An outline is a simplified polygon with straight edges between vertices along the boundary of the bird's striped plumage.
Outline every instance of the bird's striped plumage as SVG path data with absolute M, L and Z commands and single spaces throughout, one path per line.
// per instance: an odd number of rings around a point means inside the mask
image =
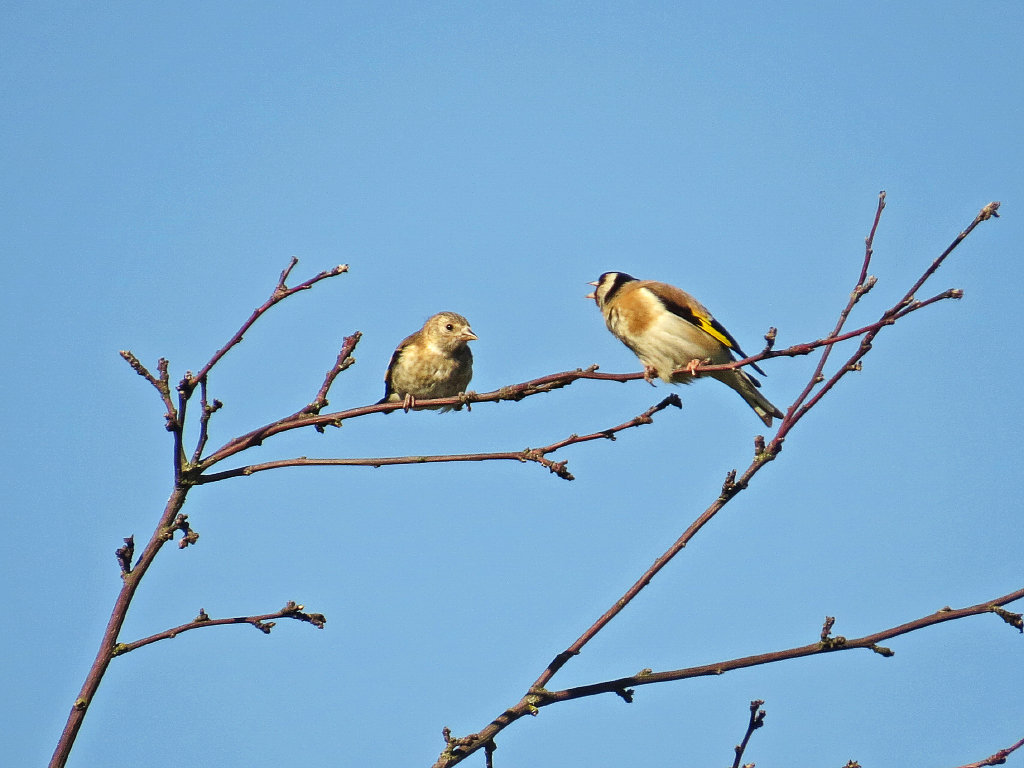
M 607 272 L 595 284 L 595 291 L 587 297 L 593 298 L 601 310 L 609 330 L 637 355 L 647 370 L 667 382 L 688 383 L 695 377 L 684 369 L 694 360 L 707 361 L 713 364 L 725 364 L 734 361 L 733 353 L 746 358 L 733 336 L 696 299 L 675 286 L 651 280 L 639 280 L 623 272 Z M 782 417 L 782 413 L 756 389 L 761 385 L 742 369 L 707 373 L 737 391 L 767 425 L 771 427 L 772 417 Z M 754 369 L 763 374 L 760 368 L 752 364 Z

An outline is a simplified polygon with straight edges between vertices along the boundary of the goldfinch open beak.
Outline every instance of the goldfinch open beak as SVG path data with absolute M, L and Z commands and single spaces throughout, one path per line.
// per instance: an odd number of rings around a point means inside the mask
M 595 292 L 592 292 L 584 296 L 585 299 L 595 299 Z M 587 284 L 596 288 L 599 284 L 595 281 L 589 282 Z

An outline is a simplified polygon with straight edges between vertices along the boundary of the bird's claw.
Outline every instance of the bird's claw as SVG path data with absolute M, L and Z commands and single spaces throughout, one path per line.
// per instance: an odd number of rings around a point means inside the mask
M 692 376 L 696 376 L 696 369 L 701 365 L 703 361 L 699 359 L 692 359 L 686 366 L 683 370 L 691 374 Z

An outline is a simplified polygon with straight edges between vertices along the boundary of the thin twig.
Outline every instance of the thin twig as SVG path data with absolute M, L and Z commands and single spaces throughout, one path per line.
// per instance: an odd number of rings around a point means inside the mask
M 652 416 L 670 405 L 681 408 L 682 404 L 678 396 L 673 393 L 641 414 L 619 425 L 586 435 L 573 434 L 564 439 L 540 448 L 527 448 L 520 451 L 462 454 L 356 458 L 316 458 L 300 457 L 249 465 L 207 475 L 200 475 L 194 479 L 194 484 L 203 484 L 241 476 L 247 476 L 263 471 L 288 467 L 329 466 L 365 466 L 376 467 L 415 464 L 496 461 L 535 462 L 545 467 L 551 472 L 566 480 L 574 480 L 573 475 L 567 470 L 567 462 L 552 462 L 547 455 L 568 446 L 600 439 L 614 439 L 617 433 L 630 428 L 652 423 Z
M 519 703 L 506 711 L 478 734 L 478 739 L 468 745 L 463 745 L 458 757 L 435 762 L 435 768 L 445 768 L 456 763 L 494 737 L 503 728 L 525 714 L 535 714 L 538 707 L 551 703 L 551 693 L 546 690 L 547 684 L 555 674 L 632 601 L 651 581 L 730 500 L 747 487 L 753 477 L 779 454 L 786 435 L 810 409 L 848 373 L 859 368 L 860 359 L 871 349 L 871 342 L 884 326 L 893 324 L 901 312 L 913 305 L 908 293 L 871 326 L 866 326 L 859 347 L 808 401 L 808 396 L 822 380 L 824 362 L 820 360 L 805 388 L 789 408 L 771 442 L 765 445 L 763 438 L 755 440 L 756 451 L 754 459 L 738 480 L 735 471 L 730 472 L 719 496 L 641 576 L 631 587 L 574 642 L 551 661 Z M 873 240 L 884 203 L 884 192 L 880 197 L 871 232 L 867 239 L 859 280 L 832 333 L 822 341 L 824 359 L 840 338 L 840 332 L 853 306 L 874 283 L 865 277 L 870 263 Z M 992 203 L 983 210 L 974 221 L 925 272 L 925 279 L 935 272 L 940 263 L 978 223 L 994 215 L 999 203 Z M 608 682 L 609 689 L 622 697 L 629 684 L 648 684 L 655 681 L 650 674 Z M 837 649 L 831 645 L 819 643 L 804 648 L 802 655 Z M 718 674 L 718 667 L 713 665 L 704 674 Z M 915 284 L 914 292 L 925 282 L 920 278 Z
M 361 332 L 357 331 L 351 335 L 344 338 L 342 346 L 334 365 L 327 373 L 319 391 L 313 401 L 304 408 L 300 413 L 309 414 L 319 414 L 322 409 L 328 405 L 327 395 L 337 376 L 342 372 L 355 363 L 355 359 L 351 355 L 362 336 Z M 323 433 L 324 429 L 322 425 L 316 428 Z
M 957 767 L 960 768 L 984 768 L 988 766 L 1001 765 L 1006 763 L 1006 759 L 1010 754 L 1024 746 L 1024 739 L 1022 739 L 1009 747 L 998 751 L 989 757 L 977 762 Z
M 645 669 L 636 675 L 555 691 L 534 687 L 516 704 L 503 712 L 481 731 L 468 737 L 453 739 L 460 747 L 454 754 L 442 754 L 432 768 L 449 768 L 493 740 L 500 731 L 523 717 L 536 715 L 540 708 L 561 702 L 608 693 L 623 696 L 623 692 L 629 692 L 628 700 L 632 698 L 632 687 L 707 676 L 717 676 L 729 671 L 810 656 L 856 649 L 868 649 L 884 657 L 893 655 L 891 650 L 878 644 L 882 641 L 949 621 L 992 612 L 995 608 L 1024 598 L 1024 587 L 1011 593 L 962 609 L 944 608 L 932 614 L 857 639 L 831 638 L 829 642 L 818 641 L 810 644 L 779 651 L 721 661 L 701 666 L 658 672 Z
M 210 371 L 228 351 L 242 341 L 244 335 L 265 312 L 282 300 L 298 292 L 309 289 L 318 282 L 348 272 L 349 266 L 343 264 L 322 272 L 315 276 L 291 288 L 287 287 L 286 281 L 291 271 L 299 261 L 293 256 L 290 263 L 282 272 L 277 285 L 265 303 L 255 309 L 251 315 L 225 345 L 218 350 L 196 375 L 186 375 L 179 386 L 188 398 L 198 382 L 207 377 Z
M 154 377 L 130 350 L 122 350 L 118 353 L 132 368 L 137 373 L 153 385 L 161 397 L 166 409 L 165 418 L 165 428 L 169 431 L 173 431 L 178 425 L 176 408 L 170 396 L 168 368 L 168 361 L 162 357 L 158 361 L 158 369 L 159 377 Z
M 753 732 L 757 729 L 763 726 L 766 715 L 765 711 L 759 708 L 764 704 L 764 700 L 755 700 L 750 702 L 750 713 L 747 728 L 744 736 L 740 744 L 735 747 L 735 756 L 733 768 L 741 768 L 741 764 L 742 758 Z
M 233 624 L 250 624 L 265 634 L 269 634 L 277 619 L 288 618 L 309 623 L 319 629 L 324 627 L 326 619 L 322 614 L 305 612 L 303 605 L 290 601 L 277 612 L 256 616 L 211 619 L 202 608 L 197 617 L 193 621 L 129 643 L 117 643 L 112 652 L 112 656 L 119 656 L 164 639 L 171 639 L 184 632 L 201 628 Z

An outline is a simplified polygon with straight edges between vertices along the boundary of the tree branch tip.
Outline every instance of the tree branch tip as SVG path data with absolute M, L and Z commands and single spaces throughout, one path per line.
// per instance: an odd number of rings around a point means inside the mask
M 979 221 L 985 221 L 993 217 L 999 218 L 998 210 L 1001 204 L 999 201 L 993 201 L 984 207 L 979 214 Z
M 1024 633 L 1024 618 L 1022 614 L 1009 611 L 1002 607 L 997 605 L 992 605 L 989 610 L 999 616 L 1002 620 L 1022 633 Z
M 271 631 L 276 624 L 275 622 L 266 622 L 258 620 L 254 620 L 251 624 L 265 635 L 269 635 Z
M 118 561 L 121 571 L 122 579 L 130 574 L 132 569 L 132 565 L 131 561 L 134 554 L 134 536 L 132 535 L 123 539 L 124 545 L 115 551 L 115 555 Z
M 820 637 L 822 644 L 828 639 L 836 620 L 836 618 L 832 616 L 826 616 L 821 630 Z
M 895 652 L 888 647 L 882 646 L 875 644 L 868 646 L 873 652 L 887 658 L 894 656 Z

